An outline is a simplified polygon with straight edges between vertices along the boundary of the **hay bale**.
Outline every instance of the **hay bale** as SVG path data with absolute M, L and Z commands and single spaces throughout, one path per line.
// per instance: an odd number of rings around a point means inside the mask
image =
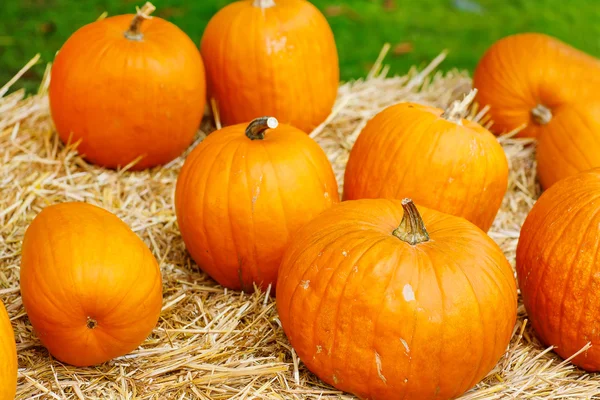
M 109 171 L 85 163 L 70 146 L 63 146 L 53 130 L 47 101 L 48 73 L 36 94 L 27 98 L 22 90 L 5 96 L 10 85 L 34 63 L 34 58 L 0 93 L 0 298 L 6 305 L 15 329 L 19 359 L 18 398 L 53 398 L 57 399 L 112 398 L 167 399 L 199 398 L 204 399 L 262 398 L 275 399 L 349 399 L 353 398 L 325 385 L 304 368 L 287 341 L 280 327 L 274 301 L 266 293 L 242 294 L 224 290 L 194 266 L 186 252 L 178 231 L 173 205 L 175 182 L 186 154 L 164 167 L 141 172 Z M 47 353 L 33 333 L 21 303 L 18 278 L 21 242 L 25 229 L 37 213 L 46 205 L 73 200 L 96 204 L 118 215 L 140 235 L 159 260 L 164 278 L 164 305 L 159 324 L 145 343 L 133 353 L 94 368 L 74 368 L 56 361 Z M 422 71 L 414 69 L 404 76 L 388 78 L 382 60 L 390 46 L 386 46 L 372 71 L 366 79 L 340 85 L 338 101 L 330 118 L 311 135 L 326 151 L 334 167 L 341 188 L 344 167 L 350 148 L 367 120 L 386 106 L 402 101 L 412 101 L 442 107 L 461 97 L 471 89 L 471 80 L 465 71 L 433 72 L 444 57 L 444 52 Z M 590 398 L 600 395 L 600 377 L 583 372 L 558 358 L 550 349 L 540 346 L 527 323 L 524 308 L 520 303 L 514 337 L 506 354 L 484 381 L 464 395 L 463 399 L 533 398 L 537 399 Z M 501 246 L 513 266 L 520 226 L 539 193 L 535 178 L 532 140 L 501 138 L 501 142 L 508 156 L 510 166 L 509 189 L 489 235 Z M 215 128 L 207 118 L 192 148 Z M 483 110 L 470 118 L 482 119 Z

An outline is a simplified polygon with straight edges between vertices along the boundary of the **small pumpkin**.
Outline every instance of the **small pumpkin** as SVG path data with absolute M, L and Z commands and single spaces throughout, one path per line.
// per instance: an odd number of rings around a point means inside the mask
M 149 335 L 157 323 L 162 305 L 162 292 L 161 275 L 156 259 L 141 239 L 117 216 L 97 206 L 78 202 L 68 202 L 45 207 L 34 219 L 26 231 L 23 242 L 20 273 L 21 293 L 25 310 L 36 333 L 42 343 L 54 357 L 63 362 L 76 366 L 89 366 L 99 364 L 129 353 L 138 347 Z
M 572 136 L 578 133 L 569 127 L 573 121 L 566 115 L 562 117 L 563 110 L 581 104 L 581 99 L 592 96 L 598 98 L 598 84 L 600 84 L 600 60 L 593 57 L 553 37 L 538 33 L 520 33 L 503 38 L 494 43 L 485 53 L 476 67 L 473 77 L 473 86 L 478 89 L 477 102 L 482 106 L 490 106 L 489 114 L 493 123 L 491 130 L 498 135 L 522 127 L 516 137 L 539 137 L 543 132 L 561 125 L 564 135 Z
M 462 118 L 462 113 L 476 92 L 472 92 L 463 102 L 456 102 L 446 110 L 408 102 L 397 104 L 384 109 L 368 122 L 358 137 L 350 153 L 344 177 L 344 200 L 354 200 L 364 198 L 401 198 L 409 196 L 418 204 L 467 219 L 486 231 L 490 228 L 499 209 L 508 185 L 508 164 L 504 151 L 494 136 L 478 123 Z
M 88 24 L 76 31 L 62 46 L 52 66 L 49 93 L 51 115 L 61 140 L 66 143 L 80 142 L 77 149 L 88 161 L 109 168 L 124 167 L 139 159 L 131 169 L 138 170 L 166 163 L 180 155 L 191 143 L 203 117 L 206 100 L 205 73 L 202 59 L 196 46 L 188 36 L 176 26 L 160 18 L 148 16 L 155 8 L 148 2 L 136 15 L 118 15 Z
M 318 9 L 306 0 L 241 0 L 227 5 L 214 15 L 206 27 L 201 42 L 201 52 L 205 62 L 209 97 L 215 99 L 221 119 L 225 125 L 244 123 L 264 115 L 271 115 L 283 123 L 292 125 L 308 133 L 325 120 L 330 113 L 336 98 L 339 81 L 339 69 L 337 49 L 332 31 L 326 19 Z
M 15 397 L 17 382 L 17 357 L 14 333 L 9 317 L 2 302 L 0 300 L 0 400 L 13 400 Z
M 572 363 L 585 370 L 600 371 L 600 272 L 597 256 L 600 245 L 600 232 L 598 228 L 600 221 L 600 167 L 562 179 L 542 194 L 529 213 L 522 227 L 516 253 L 516 266 L 518 281 L 528 318 L 542 344 L 556 346 L 554 351 L 563 358 L 569 358 L 583 348 L 589 341 L 592 347 L 572 359 Z
M 175 196 L 175 207 L 180 230 L 187 249 L 198 266 L 224 287 L 251 292 L 255 284 L 263 289 L 275 283 L 282 254 L 290 239 L 300 227 L 317 215 L 339 201 L 338 188 L 331 165 L 323 150 L 305 133 L 289 125 L 281 124 L 274 117 L 263 117 L 246 124 L 232 125 L 212 133 L 190 153 L 178 177 Z
M 517 293 L 512 269 L 499 247 L 482 231 L 466 220 L 416 205 L 411 200 L 381 199 L 365 199 L 344 202 L 323 213 L 300 229 L 284 254 L 277 286 L 277 308 L 283 329 L 302 362 L 322 380 L 338 389 L 369 399 L 449 399 L 459 396 L 486 376 L 506 350 L 516 321 Z

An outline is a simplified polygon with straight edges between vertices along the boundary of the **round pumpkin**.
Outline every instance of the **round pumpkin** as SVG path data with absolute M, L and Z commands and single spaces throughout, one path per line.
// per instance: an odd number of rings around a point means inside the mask
M 152 331 L 158 320 L 162 305 L 162 289 L 161 274 L 156 260 L 146 245 L 126 224 L 113 214 L 99 207 L 85 203 L 69 202 L 45 207 L 34 219 L 26 231 L 23 242 L 20 273 L 21 293 L 24 306 L 34 330 L 42 343 L 54 357 L 63 362 L 76 366 L 89 366 L 99 364 L 129 353 L 138 347 Z
M 0 388 L 0 400 L 13 400 L 15 397 L 17 382 L 17 357 L 14 333 L 9 317 L 2 302 L 0 300 Z
M 466 220 L 423 207 L 417 207 L 411 200 L 381 199 L 365 199 L 344 202 L 321 214 L 299 231 L 284 254 L 277 286 L 277 308 L 283 329 L 302 362 L 322 380 L 338 389 L 366 399 L 449 399 L 459 396 L 487 375 L 507 349 L 516 320 L 517 292 L 512 269 L 499 247 L 482 231 Z
M 572 363 L 588 371 L 600 371 L 600 267 L 597 256 L 600 245 L 600 212 L 600 167 L 562 179 L 542 194 L 529 213 L 522 227 L 516 253 L 516 266 L 518 281 L 528 318 L 537 335 L 544 345 L 555 346 L 554 351 L 563 358 L 569 358 L 590 342 L 592 347 L 574 358 Z
M 263 290 L 275 283 L 282 254 L 291 238 L 299 228 L 320 213 L 339 201 L 338 188 L 331 165 L 324 152 L 308 135 L 294 127 L 279 123 L 272 116 L 253 120 L 250 124 L 232 125 L 212 133 L 190 153 L 178 177 L 175 196 L 175 207 L 180 230 L 187 249 L 198 266 L 224 287 L 252 292 L 255 284 Z
M 49 93 L 51 115 L 61 140 L 66 143 L 78 143 L 78 152 L 90 162 L 109 168 L 124 167 L 133 162 L 138 161 L 131 169 L 138 170 L 166 163 L 180 155 L 191 143 L 199 127 L 204 111 L 206 100 L 205 73 L 202 59 L 196 46 L 186 34 L 174 25 L 160 18 L 145 18 L 155 7 L 147 4 L 137 15 L 118 15 L 91 23 L 77 30 L 62 46 L 52 66 Z
M 334 37 L 326 19 L 318 9 L 306 0 L 241 0 L 227 5 L 214 15 L 206 27 L 201 42 L 201 52 L 205 62 L 209 96 L 216 101 L 221 119 L 225 125 L 244 123 L 264 115 L 271 115 L 283 123 L 290 124 L 308 133 L 325 120 L 330 113 L 336 99 L 339 80 L 338 56 Z
M 397 198 L 410 197 L 418 204 L 467 219 L 486 231 L 490 228 L 499 209 L 508 185 L 508 165 L 505 153 L 493 134 L 477 123 L 461 118 L 460 114 L 454 113 L 458 106 L 454 105 L 446 111 L 440 109 L 413 103 L 402 103 L 386 108 L 369 121 L 358 137 L 350 153 L 344 177 L 344 200 L 354 200 L 364 198 Z
M 597 96 L 600 81 L 600 60 L 593 57 L 553 37 L 538 33 L 520 33 L 503 38 L 493 44 L 485 53 L 476 67 L 473 77 L 473 86 L 478 89 L 477 102 L 482 106 L 490 106 L 489 114 L 493 122 L 492 131 L 497 134 L 508 132 L 524 126 L 516 137 L 537 137 L 550 128 L 550 120 L 561 119 L 551 125 L 563 125 L 563 135 L 571 136 L 578 133 L 570 128 L 571 120 L 560 116 L 565 108 L 578 104 L 583 97 Z

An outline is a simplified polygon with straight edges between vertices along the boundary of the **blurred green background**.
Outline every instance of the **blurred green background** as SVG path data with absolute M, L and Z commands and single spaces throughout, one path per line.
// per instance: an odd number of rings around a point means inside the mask
M 339 52 L 342 80 L 365 76 L 385 41 L 392 44 L 392 50 L 385 62 L 391 65 L 391 74 L 404 74 L 412 65 L 423 66 L 445 48 L 451 52 L 441 68 L 447 69 L 455 67 L 471 71 L 486 48 L 499 38 L 516 32 L 535 31 L 553 35 L 593 55 L 600 57 L 600 0 L 331 0 L 311 0 L 327 17 L 335 34 Z M 15 86 L 36 89 L 46 65 L 63 43 L 78 27 L 97 19 L 105 10 L 111 15 L 134 12 L 136 5 L 142 6 L 144 0 L 0 0 L 0 86 L 9 79 L 39 51 L 43 60 Z M 176 23 L 198 44 L 207 22 L 217 11 L 232 0 L 153 0 L 158 9 L 155 14 Z

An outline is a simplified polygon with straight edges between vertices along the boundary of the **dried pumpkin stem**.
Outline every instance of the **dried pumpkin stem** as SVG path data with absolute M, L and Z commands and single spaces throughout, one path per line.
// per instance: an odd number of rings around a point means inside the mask
M 247 137 L 252 140 L 263 140 L 266 129 L 274 129 L 278 126 L 278 122 L 276 118 L 272 117 L 259 117 L 261 118 L 254 119 L 247 127 L 245 132 Z
M 466 95 L 462 101 L 457 100 L 452 103 L 445 111 L 442 115 L 442 117 L 450 121 L 460 124 L 462 124 L 462 119 L 466 116 L 469 107 L 476 95 L 478 89 L 472 89 L 470 93 Z
M 402 206 L 404 211 L 404 215 L 400 223 L 399 227 L 394 230 L 392 234 L 401 240 L 405 241 L 411 245 L 415 245 L 429 240 L 429 235 L 424 225 L 422 218 L 415 205 L 411 199 L 402 199 Z
M 549 123 L 552 119 L 553 115 L 550 109 L 542 104 L 539 104 L 531 110 L 531 116 L 534 122 L 538 125 L 545 125 Z
M 88 316 L 86 325 L 88 329 L 95 329 L 97 326 L 97 321 L 89 317 Z
M 146 2 L 142 8 L 137 8 L 137 12 L 131 23 L 129 28 L 124 34 L 127 39 L 134 40 L 138 40 L 138 41 L 143 39 L 143 35 L 140 31 L 140 27 L 143 20 L 152 18 L 149 15 L 157 9 L 151 2 Z
M 273 0 L 254 0 L 253 5 L 255 7 L 261 8 L 263 9 L 270 8 L 275 6 L 275 1 Z

